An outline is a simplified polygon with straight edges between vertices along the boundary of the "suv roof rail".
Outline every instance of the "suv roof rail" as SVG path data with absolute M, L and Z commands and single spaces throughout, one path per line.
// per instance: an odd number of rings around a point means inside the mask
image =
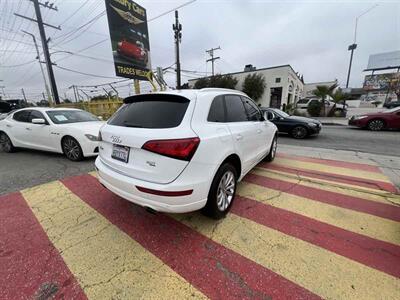
M 223 88 L 218 88 L 212 87 L 210 88 L 203 88 L 199 90 L 202 91 L 214 91 L 219 92 L 217 91 L 233 92 L 245 95 L 245 93 L 239 90 Z

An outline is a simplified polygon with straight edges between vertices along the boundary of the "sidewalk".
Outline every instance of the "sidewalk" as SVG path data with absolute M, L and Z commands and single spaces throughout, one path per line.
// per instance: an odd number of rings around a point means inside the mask
M 348 118 L 340 117 L 311 117 L 314 119 L 319 120 L 322 124 L 323 125 L 334 125 L 347 126 L 348 124 Z
M 378 166 L 386 176 L 388 176 L 395 186 L 400 190 L 400 157 L 392 156 L 387 156 L 354 151 L 350 151 L 329 149 L 306 147 L 286 145 L 278 144 L 278 152 L 294 155 L 311 157 L 323 159 L 337 160 L 374 165 Z

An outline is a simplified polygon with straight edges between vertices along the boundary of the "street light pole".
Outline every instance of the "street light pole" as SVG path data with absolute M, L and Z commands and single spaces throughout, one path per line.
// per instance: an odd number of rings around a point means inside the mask
M 352 64 L 354 51 L 357 47 L 356 41 L 357 35 L 358 22 L 359 18 L 366 14 L 379 5 L 377 4 L 374 5 L 367 10 L 358 16 L 356 18 L 355 22 L 354 39 L 353 44 L 352 44 L 348 46 L 348 50 L 351 51 L 347 78 L 346 83 L 346 88 L 348 88 L 351 71 Z

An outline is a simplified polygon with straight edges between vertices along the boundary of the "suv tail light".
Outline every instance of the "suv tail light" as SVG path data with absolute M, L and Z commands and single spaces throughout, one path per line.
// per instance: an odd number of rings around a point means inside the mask
M 201 140 L 197 137 L 180 139 L 160 140 L 154 140 L 146 142 L 142 147 L 142 149 L 159 154 L 173 158 L 188 161 L 192 158 Z

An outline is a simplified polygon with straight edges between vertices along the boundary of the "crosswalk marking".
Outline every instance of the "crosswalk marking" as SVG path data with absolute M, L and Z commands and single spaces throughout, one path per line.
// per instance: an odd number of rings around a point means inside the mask
M 58 250 L 69 267 L 90 299 L 110 299 L 114 298 L 125 299 L 157 299 L 162 295 L 166 298 L 175 298 L 179 299 L 190 298 L 205 298 L 202 294 L 156 257 L 120 230 L 76 196 L 60 182 L 55 182 L 22 191 L 24 197 L 46 232 L 52 242 Z

